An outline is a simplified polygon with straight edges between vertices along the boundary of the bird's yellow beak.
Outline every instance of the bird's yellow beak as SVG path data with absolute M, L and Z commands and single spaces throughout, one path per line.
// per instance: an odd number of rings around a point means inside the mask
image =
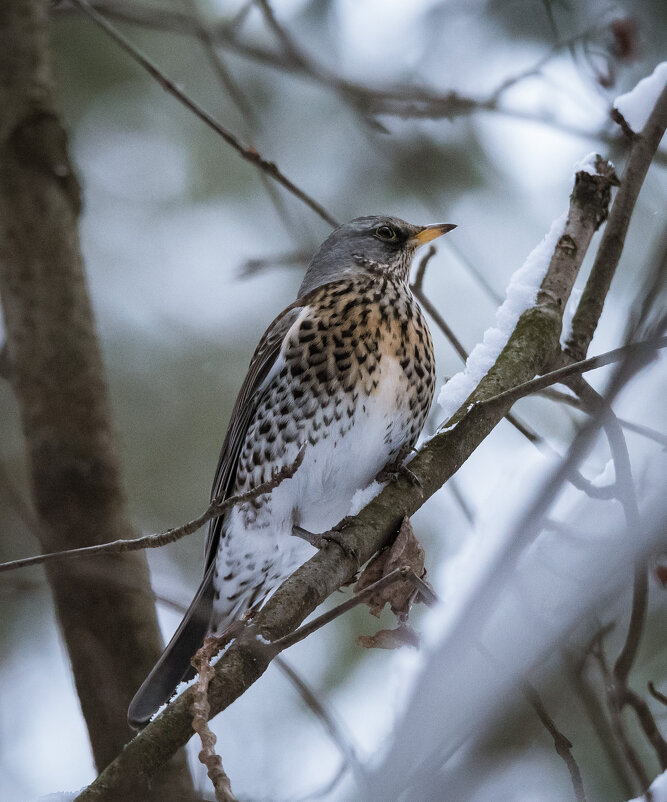
M 414 235 L 411 239 L 418 247 L 456 228 L 456 224 L 439 223 L 423 227 L 418 233 Z

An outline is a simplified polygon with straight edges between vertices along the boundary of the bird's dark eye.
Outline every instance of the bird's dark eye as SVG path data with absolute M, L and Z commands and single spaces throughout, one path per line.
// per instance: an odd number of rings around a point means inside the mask
M 386 241 L 392 241 L 396 239 L 397 233 L 395 229 L 388 225 L 384 224 L 379 226 L 375 231 L 375 235 L 380 239 Z

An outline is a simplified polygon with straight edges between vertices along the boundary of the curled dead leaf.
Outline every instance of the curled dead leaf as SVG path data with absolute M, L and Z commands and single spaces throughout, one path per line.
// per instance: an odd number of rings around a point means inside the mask
M 378 553 L 369 563 L 362 573 L 354 588 L 355 592 L 361 591 L 399 568 L 409 568 L 418 578 L 423 578 L 426 573 L 424 565 L 424 551 L 414 534 L 409 518 L 405 517 L 393 543 Z M 406 580 L 399 580 L 379 590 L 366 601 L 372 614 L 378 618 L 384 606 L 388 603 L 392 611 L 402 623 L 407 620 L 411 605 L 418 593 L 413 584 Z
M 396 649 L 407 645 L 415 648 L 419 648 L 419 638 L 416 632 L 406 624 L 403 624 L 394 629 L 384 629 L 379 631 L 375 634 L 366 636 L 362 635 L 357 638 L 357 643 L 364 648 Z

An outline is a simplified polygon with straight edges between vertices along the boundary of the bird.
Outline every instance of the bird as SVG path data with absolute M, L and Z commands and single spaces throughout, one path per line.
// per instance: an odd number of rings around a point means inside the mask
M 353 496 L 389 467 L 399 467 L 415 444 L 430 410 L 435 387 L 434 349 L 427 322 L 409 287 L 410 266 L 417 248 L 455 228 L 454 224 L 413 225 L 393 216 L 363 216 L 335 228 L 312 257 L 295 300 L 273 320 L 257 346 L 234 407 L 214 477 L 210 498 L 220 500 L 246 493 L 275 476 L 277 471 L 299 463 L 295 471 L 266 494 L 236 504 L 208 524 L 204 578 L 184 618 L 128 708 L 130 726 L 140 730 L 173 694 L 179 684 L 195 676 L 190 661 L 207 634 L 221 634 L 247 611 L 258 608 L 284 580 L 314 554 L 322 536 L 348 514 Z

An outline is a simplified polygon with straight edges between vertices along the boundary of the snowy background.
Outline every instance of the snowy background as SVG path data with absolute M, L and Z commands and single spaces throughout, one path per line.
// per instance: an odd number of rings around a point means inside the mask
M 501 96 L 506 113 L 478 112 L 449 120 L 379 118 L 386 132 L 370 125 L 331 88 L 230 52 L 222 52 L 254 113 L 251 123 L 223 93 L 195 39 L 123 27 L 192 96 L 343 220 L 384 211 L 421 224 L 443 220 L 457 224 L 429 265 L 424 289 L 469 351 L 493 325 L 511 277 L 567 207 L 574 165 L 593 150 L 623 167 L 623 149 L 597 136 L 617 134 L 607 115 L 615 97 L 629 90 L 664 57 L 664 10 L 660 2 L 599 3 L 336 0 L 275 0 L 274 10 L 308 54 L 338 74 L 359 83 L 425 85 L 485 99 L 505 80 L 529 70 L 557 43 L 584 31 L 602 31 L 556 51 L 538 74 L 522 79 Z M 459 636 L 468 608 L 528 503 L 548 480 L 556 465 L 504 421 L 413 521 L 441 607 L 415 610 L 414 624 L 426 641 L 421 652 L 362 650 L 354 639 L 391 623 L 358 608 L 284 655 L 330 708 L 364 768 L 363 776 L 345 775 L 325 800 L 395 799 L 412 782 L 409 799 L 554 802 L 572 798 L 570 780 L 549 736 L 515 685 L 527 668 L 550 713 L 573 744 L 590 800 L 620 802 L 634 795 L 591 726 L 568 660 L 604 623 L 618 622 L 606 641 L 613 657 L 622 643 L 630 604 L 631 565 L 636 544 L 655 552 L 664 536 L 664 494 L 667 458 L 660 444 L 634 433 L 627 436 L 645 529 L 640 544 L 629 543 L 617 502 L 592 501 L 570 487 L 560 494 L 544 530 L 484 609 L 480 649 L 471 651 Z M 276 265 L 244 278 L 245 260 L 313 249 L 329 232 L 326 224 L 281 190 L 283 212 L 278 214 L 258 174 L 123 56 L 88 20 L 55 11 L 52 30 L 60 94 L 85 195 L 82 243 L 106 360 L 130 506 L 137 531 L 158 531 L 188 520 L 204 509 L 229 414 L 255 344 L 271 318 L 294 298 L 303 267 Z M 86 733 L 42 570 L 2 577 L 0 626 L 0 799 L 21 802 L 85 785 L 95 776 Z M 214 723 L 220 754 L 238 797 L 256 802 L 309 799 L 336 774 L 342 757 L 324 729 L 276 665 Z M 657 254 L 665 229 L 665 150 L 661 164 L 652 166 L 633 218 L 623 257 L 590 352 L 594 355 L 622 344 L 630 306 Z M 168 638 L 197 585 L 203 562 L 203 532 L 149 555 L 163 633 Z M 663 357 L 641 373 L 614 406 L 619 416 L 667 432 L 667 374 Z M 644 696 L 648 679 L 666 692 L 665 591 L 651 579 L 649 622 L 631 684 Z M 515 411 L 563 454 L 583 421 L 582 414 L 543 398 L 521 400 Z M 12 486 L 27 494 L 19 418 L 9 386 L 0 382 L 0 463 Z M 38 547 L 7 491 L 0 487 L 1 557 L 6 560 L 34 553 Z M 619 18 L 637 23 L 636 47 L 630 57 L 615 59 L 613 76 L 603 55 L 616 45 L 604 23 Z M 601 437 L 581 470 L 589 478 L 610 482 L 608 447 Z M 460 359 L 433 324 L 440 380 L 461 371 Z M 276 44 L 255 8 L 244 23 L 246 41 L 271 49 Z M 209 19 L 229 18 L 240 4 L 211 1 L 200 6 Z M 655 756 L 632 728 L 651 778 L 660 772 Z M 456 382 L 446 409 L 434 403 L 428 433 L 447 419 Z M 423 760 L 437 751 L 446 773 L 423 770 Z M 193 747 L 191 764 L 200 784 L 212 797 Z M 588 374 L 592 384 L 604 390 L 609 370 Z M 667 710 L 655 704 L 657 723 L 667 724 Z

